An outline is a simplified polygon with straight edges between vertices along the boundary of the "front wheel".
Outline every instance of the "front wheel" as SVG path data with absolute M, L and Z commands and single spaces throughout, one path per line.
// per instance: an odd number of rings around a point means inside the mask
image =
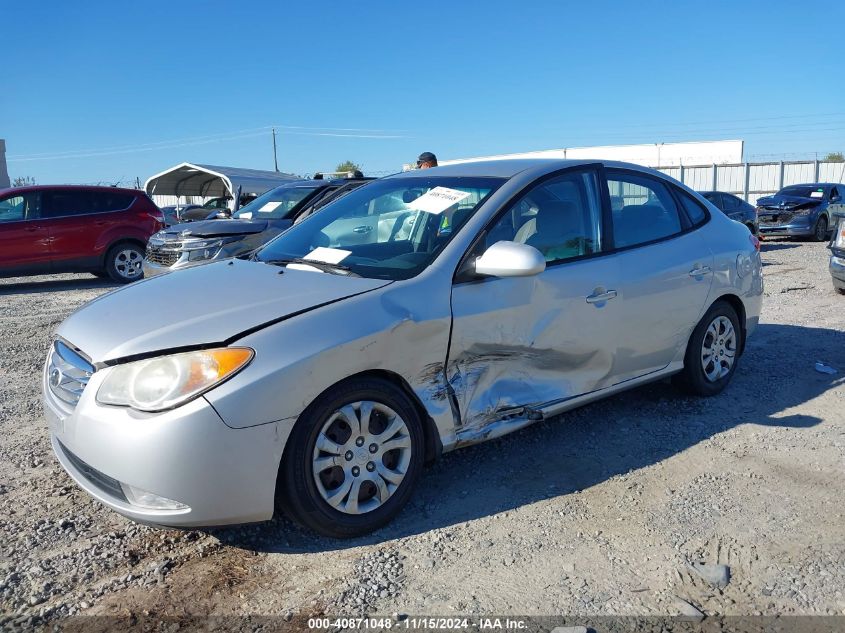
M 405 393 L 391 383 L 378 377 L 346 381 L 336 386 L 321 396 L 300 416 L 288 440 L 278 485 L 284 507 L 295 520 L 320 534 L 338 538 L 347 538 L 369 533 L 393 519 L 407 502 L 420 475 L 424 455 L 422 422 L 416 408 Z
M 106 256 L 105 264 L 108 275 L 116 282 L 126 284 L 141 279 L 143 275 L 144 248 L 135 243 L 129 242 L 121 242 L 110 248 Z
M 712 396 L 721 392 L 729 383 L 735 372 L 741 340 L 740 324 L 735 309 L 725 301 L 717 301 L 708 311 L 696 327 L 689 341 L 684 360 L 684 369 L 675 379 L 676 384 L 684 390 L 695 395 Z
M 828 233 L 828 222 L 826 217 L 822 215 L 818 219 L 814 229 L 813 238 L 814 241 L 819 242 L 826 241 Z

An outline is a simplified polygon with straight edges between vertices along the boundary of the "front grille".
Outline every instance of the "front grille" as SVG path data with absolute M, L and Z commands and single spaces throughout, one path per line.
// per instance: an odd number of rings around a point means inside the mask
M 76 406 L 89 380 L 95 369 L 91 364 L 78 353 L 61 341 L 56 341 L 50 354 L 47 372 L 47 380 L 51 393 L 58 399 L 72 407 Z
M 788 224 L 792 220 L 793 214 L 788 212 L 784 213 L 770 214 L 762 214 L 758 216 L 760 223 L 766 225 L 775 225 Z
M 166 248 L 159 246 L 148 244 L 146 252 L 146 259 L 150 262 L 155 264 L 169 267 L 176 263 L 180 255 L 180 251 L 173 248 Z M 175 248 L 178 248 L 178 243 Z
M 100 490 L 122 501 L 128 502 L 119 481 L 106 475 L 90 466 L 70 451 L 59 441 L 59 446 L 67 459 L 73 466 L 87 481 Z

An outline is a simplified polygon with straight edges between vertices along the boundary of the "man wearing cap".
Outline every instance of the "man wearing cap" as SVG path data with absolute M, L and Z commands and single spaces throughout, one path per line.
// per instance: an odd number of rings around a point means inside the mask
M 419 155 L 416 165 L 418 169 L 425 169 L 439 166 L 438 165 L 437 158 L 433 153 L 429 152 L 424 152 Z

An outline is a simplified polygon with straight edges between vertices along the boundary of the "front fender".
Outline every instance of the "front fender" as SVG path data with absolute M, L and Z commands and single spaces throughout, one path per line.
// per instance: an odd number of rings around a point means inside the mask
M 392 284 L 378 290 L 349 298 L 281 322 L 242 338 L 237 344 L 251 347 L 257 352 L 253 363 L 232 380 L 205 395 L 229 427 L 244 427 L 284 420 L 292 423 L 310 403 L 328 388 L 352 375 L 374 370 L 389 371 L 402 377 L 415 393 L 436 425 L 445 444 L 454 432 L 455 423 L 448 395 L 444 371 L 451 321 L 448 284 L 439 290 L 428 285 L 425 289 L 411 280 Z

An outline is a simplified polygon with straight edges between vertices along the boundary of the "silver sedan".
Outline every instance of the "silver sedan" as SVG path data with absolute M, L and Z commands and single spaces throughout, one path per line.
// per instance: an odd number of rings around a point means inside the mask
M 347 538 L 376 529 L 401 512 L 425 464 L 447 451 L 500 436 L 616 392 L 670 376 L 686 392 L 713 397 L 731 381 L 747 338 L 758 323 L 763 287 L 758 241 L 745 227 L 725 217 L 694 191 L 657 172 L 632 165 L 606 162 L 534 160 L 477 162 L 398 174 L 357 189 L 279 236 L 251 258 L 216 262 L 148 280 L 100 297 L 62 323 L 45 365 L 43 384 L 45 408 L 56 457 L 81 487 L 114 510 L 141 522 L 173 526 L 221 525 L 270 519 L 278 508 L 321 534 Z

